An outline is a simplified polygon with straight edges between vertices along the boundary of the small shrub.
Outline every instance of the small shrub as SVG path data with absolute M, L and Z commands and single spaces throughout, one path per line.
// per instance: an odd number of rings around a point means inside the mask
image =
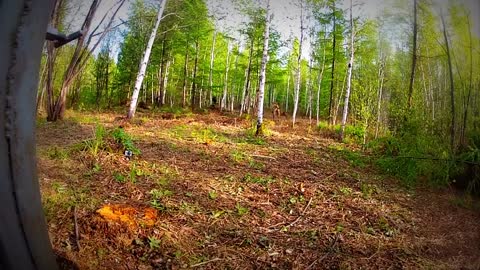
M 154 236 L 150 237 L 148 237 L 148 243 L 151 250 L 157 249 L 160 248 L 161 241 Z
M 139 149 L 134 145 L 132 137 L 127 133 L 125 132 L 123 128 L 116 128 L 116 129 L 112 131 L 111 135 L 115 142 L 120 145 L 126 150 L 130 151 L 134 154 L 137 155 L 141 153 Z
M 238 203 L 236 205 L 237 214 L 240 216 L 242 216 L 248 213 L 249 211 L 249 209 L 245 207 L 244 207 Z
M 49 158 L 59 160 L 64 160 L 68 159 L 69 155 L 68 151 L 64 149 L 55 146 L 52 148 L 48 149 L 47 154 Z
M 94 156 L 98 155 L 99 151 L 105 149 L 106 145 L 105 142 L 105 138 L 107 134 L 106 129 L 101 125 L 96 125 L 93 138 L 86 140 L 82 143 L 82 150 L 87 151 Z
M 209 190 L 208 197 L 209 195 L 209 199 L 214 200 L 216 200 L 218 196 L 219 195 L 215 192 L 217 191 L 212 191 L 214 190 L 210 191 Z

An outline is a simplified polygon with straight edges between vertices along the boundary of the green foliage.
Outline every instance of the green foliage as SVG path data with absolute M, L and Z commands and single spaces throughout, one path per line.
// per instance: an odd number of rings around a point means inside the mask
M 238 203 L 237 203 L 235 207 L 237 212 L 238 216 L 240 216 L 240 217 L 245 215 L 248 214 L 249 210 L 248 208 L 243 206 Z
M 115 181 L 119 182 L 120 183 L 125 183 L 126 181 L 126 180 L 125 176 L 120 173 L 116 172 L 115 172 L 113 176 L 114 176 Z
M 106 129 L 101 125 L 96 125 L 93 138 L 86 140 L 82 143 L 82 150 L 89 152 L 92 156 L 97 156 L 100 150 L 104 150 L 106 147 L 105 138 L 107 134 Z
M 248 173 L 243 177 L 242 181 L 249 183 L 253 183 L 263 185 L 263 186 L 267 186 L 270 184 L 275 182 L 275 180 L 274 178 L 270 176 L 266 177 L 257 177 L 253 176 L 249 173 Z
M 166 211 L 167 209 L 166 205 L 161 201 L 166 197 L 172 196 L 173 194 L 173 192 L 169 190 L 166 190 L 152 189 L 149 193 L 151 197 L 150 204 L 152 207 L 158 210 L 162 211 Z
M 65 149 L 55 146 L 53 147 L 48 149 L 47 152 L 48 157 L 52 159 L 63 160 L 64 160 L 68 159 L 69 155 L 69 151 Z
M 132 137 L 127 133 L 125 132 L 123 128 L 117 128 L 112 131 L 111 135 L 116 143 L 120 145 L 126 150 L 130 151 L 134 154 L 137 155 L 141 153 L 141 151 L 134 145 Z
M 213 191 L 209 191 L 208 195 L 209 199 L 214 200 L 216 200 L 218 196 L 218 195 L 216 191 L 212 190 Z
M 443 145 L 438 139 L 427 135 L 414 135 L 409 133 L 400 138 L 392 137 L 388 137 L 376 140 L 370 143 L 368 147 L 378 156 L 376 163 L 380 169 L 389 174 L 399 177 L 405 185 L 410 187 L 415 186 L 422 177 L 427 179 L 428 183 L 437 186 L 443 186 L 449 183 L 449 176 L 454 164 L 449 160 L 451 159 L 448 153 L 448 146 Z
M 151 250 L 154 250 L 160 248 L 161 240 L 155 237 L 156 236 L 150 236 L 152 237 L 148 237 L 148 243 Z
M 121 148 L 123 150 L 128 150 L 135 154 L 141 154 L 140 150 L 134 145 L 132 137 L 121 128 L 117 128 L 112 131 L 108 131 L 104 126 L 97 124 L 95 128 L 94 134 L 92 138 L 84 141 L 79 145 L 75 146 L 74 149 L 88 152 L 91 156 L 96 156 L 102 151 L 112 152 L 112 148 L 115 149 Z

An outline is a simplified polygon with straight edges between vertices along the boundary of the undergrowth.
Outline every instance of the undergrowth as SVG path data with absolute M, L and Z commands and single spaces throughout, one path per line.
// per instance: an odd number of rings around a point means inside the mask
M 87 152 L 93 156 L 97 156 L 100 151 L 114 152 L 117 151 L 130 151 L 134 154 L 137 155 L 142 152 L 134 145 L 134 141 L 131 135 L 125 132 L 123 128 L 118 128 L 111 130 L 107 130 L 104 126 L 100 125 L 96 125 L 92 138 L 85 140 L 74 148 L 78 150 Z

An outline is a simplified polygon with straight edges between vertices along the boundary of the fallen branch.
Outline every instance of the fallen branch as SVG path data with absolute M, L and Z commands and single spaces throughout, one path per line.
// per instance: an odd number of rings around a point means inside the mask
M 323 181 L 325 181 L 331 178 L 337 174 L 338 173 L 334 173 L 330 175 L 323 179 Z
M 251 157 L 263 158 L 267 159 L 276 160 L 276 158 L 268 156 L 258 155 L 251 155 Z
M 193 268 L 201 266 L 209 263 L 219 261 L 223 259 L 218 258 L 214 258 L 214 259 L 207 261 L 203 262 L 190 266 L 190 268 Z
M 79 250 L 81 249 L 81 247 L 79 243 L 79 229 L 77 219 L 77 209 L 75 205 L 74 207 L 74 222 L 75 236 L 76 244 Z
M 305 213 L 311 204 L 311 203 L 313 199 L 313 197 L 311 197 L 307 205 L 302 212 L 298 218 L 293 222 L 286 226 L 286 228 L 291 227 L 296 224 L 296 223 L 300 221 L 300 220 L 305 214 Z

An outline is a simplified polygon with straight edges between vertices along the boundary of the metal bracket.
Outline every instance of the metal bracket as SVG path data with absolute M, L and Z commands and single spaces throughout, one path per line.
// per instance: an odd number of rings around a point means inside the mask
M 84 30 L 81 30 L 73 33 L 67 36 L 65 34 L 61 33 L 55 28 L 49 25 L 46 34 L 46 40 L 51 41 L 55 42 L 54 43 L 55 48 L 57 48 L 62 46 L 66 44 L 83 36 L 84 34 Z

